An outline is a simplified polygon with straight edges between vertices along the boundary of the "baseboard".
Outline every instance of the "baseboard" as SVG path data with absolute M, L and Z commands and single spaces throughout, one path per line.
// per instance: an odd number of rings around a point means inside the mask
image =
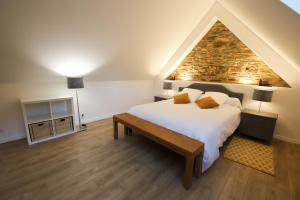
M 118 112 L 110 113 L 97 116 L 97 117 L 90 118 L 83 121 L 83 123 L 90 123 L 101 120 L 109 118 L 113 116 L 114 115 L 125 112 L 127 111 L 120 111 Z
M 274 138 L 284 141 L 292 143 L 299 144 L 300 146 L 300 139 L 295 139 L 280 135 L 274 135 Z
M 1 144 L 5 143 L 10 142 L 21 139 L 26 138 L 26 136 L 24 135 L 11 135 L 13 136 L 2 138 L 0 140 L 0 144 Z

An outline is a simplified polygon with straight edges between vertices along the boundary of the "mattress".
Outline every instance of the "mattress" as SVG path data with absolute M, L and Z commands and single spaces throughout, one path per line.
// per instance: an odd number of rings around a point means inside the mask
M 209 109 L 200 109 L 195 103 L 183 104 L 174 104 L 172 99 L 163 101 L 139 105 L 133 107 L 127 112 L 135 116 L 151 122 L 179 133 L 199 141 L 205 143 L 203 162 L 203 172 L 207 170 L 219 157 L 220 154 L 219 149 L 230 135 L 233 133 L 240 123 L 240 114 L 241 112 L 240 105 L 223 104 L 217 108 Z

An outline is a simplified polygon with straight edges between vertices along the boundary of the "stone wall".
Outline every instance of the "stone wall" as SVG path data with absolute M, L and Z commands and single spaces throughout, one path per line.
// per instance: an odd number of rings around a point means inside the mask
M 244 84 L 257 85 L 261 79 L 265 83 L 275 86 L 282 87 L 289 87 L 289 85 L 271 69 L 228 29 L 219 21 L 217 21 L 207 34 L 203 38 L 194 48 L 182 62 L 175 71 L 170 74 L 167 79 L 170 80 L 182 80 L 201 81 L 214 82 L 233 83 Z

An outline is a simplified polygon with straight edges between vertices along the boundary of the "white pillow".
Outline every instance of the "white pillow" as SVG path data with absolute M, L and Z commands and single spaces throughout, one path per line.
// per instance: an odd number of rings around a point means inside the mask
M 205 97 L 207 97 L 211 96 L 220 106 L 224 104 L 230 97 L 227 94 L 219 92 L 205 92 L 205 94 L 201 96 L 201 99 Z
M 203 91 L 195 89 L 188 88 L 184 88 L 181 92 L 182 93 L 188 93 L 188 95 L 190 99 L 190 100 L 193 104 L 203 93 Z
M 231 105 L 231 106 L 236 107 L 240 109 L 242 109 L 242 106 L 240 100 L 237 98 L 231 98 L 227 99 L 224 103 L 224 104 Z

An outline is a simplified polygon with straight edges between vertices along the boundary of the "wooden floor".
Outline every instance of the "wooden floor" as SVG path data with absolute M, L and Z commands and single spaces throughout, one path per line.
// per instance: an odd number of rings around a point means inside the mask
M 113 140 L 112 119 L 107 119 L 90 125 L 89 130 L 76 135 L 61 138 L 57 140 L 31 146 L 27 146 L 26 140 L 22 140 L 0 145 L 0 199 L 27 199 L 31 200 L 64 199 L 106 199 L 164 199 L 246 199 L 256 200 L 263 199 L 300 199 L 300 146 L 276 140 L 273 142 L 275 153 L 275 168 L 276 176 L 274 177 L 225 159 L 221 156 L 219 160 L 199 179 L 194 179 L 192 188 L 187 191 L 181 186 L 181 179 L 184 163 L 183 158 L 163 148 L 140 136 L 122 137 L 118 141 Z

